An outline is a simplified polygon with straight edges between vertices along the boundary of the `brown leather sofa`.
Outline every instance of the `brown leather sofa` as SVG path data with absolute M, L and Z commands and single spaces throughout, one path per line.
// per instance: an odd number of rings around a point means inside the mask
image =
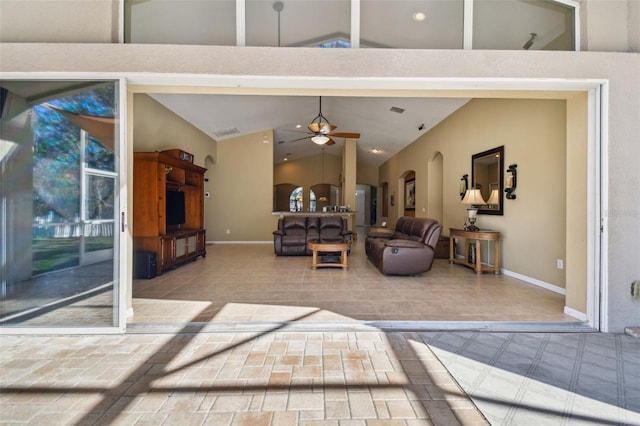
M 365 239 L 365 251 L 369 260 L 385 275 L 416 275 L 430 270 L 436 253 L 436 246 L 443 227 L 435 219 L 426 218 L 417 218 L 404 216 L 398 219 L 394 230 L 371 229 Z
M 313 253 L 308 248 L 308 242 L 334 243 L 341 242 L 348 242 L 352 241 L 353 232 L 348 230 L 348 223 L 346 218 L 335 216 L 301 216 L 293 215 L 281 217 L 278 221 L 278 229 L 273 232 L 274 238 L 274 251 L 276 255 L 310 255 Z

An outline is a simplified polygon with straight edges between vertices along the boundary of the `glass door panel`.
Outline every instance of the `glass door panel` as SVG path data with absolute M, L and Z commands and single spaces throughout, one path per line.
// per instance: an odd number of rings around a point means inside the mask
M 118 325 L 117 278 L 118 265 L 115 261 L 115 220 L 119 210 L 115 190 L 118 179 L 116 146 L 118 127 L 116 114 L 118 87 L 116 82 L 62 81 L 17 81 L 3 81 L 7 100 L 2 114 L 0 138 L 7 149 L 2 151 L 0 198 L 4 200 L 0 207 L 2 230 L 0 234 L 0 252 L 2 256 L 2 283 L 0 305 L 0 327 L 112 327 Z M 23 102 L 28 94 L 30 102 Z

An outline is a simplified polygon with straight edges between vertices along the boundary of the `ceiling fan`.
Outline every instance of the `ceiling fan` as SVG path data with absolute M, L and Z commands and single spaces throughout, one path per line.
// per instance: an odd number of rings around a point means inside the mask
M 359 139 L 361 134 L 357 133 L 334 132 L 337 126 L 331 124 L 326 117 L 323 116 L 322 111 L 322 97 L 319 97 L 319 113 L 311 122 L 308 126 L 309 131 L 304 133 L 308 135 L 288 142 L 294 142 L 306 139 L 311 139 L 311 141 L 319 145 L 331 146 L 336 143 L 331 137 L 335 137 Z

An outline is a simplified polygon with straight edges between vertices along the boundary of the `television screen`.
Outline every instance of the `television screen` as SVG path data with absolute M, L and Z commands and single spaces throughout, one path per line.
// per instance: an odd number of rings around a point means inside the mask
M 168 190 L 166 192 L 166 225 L 171 226 L 180 225 L 185 223 L 185 193 L 180 191 Z

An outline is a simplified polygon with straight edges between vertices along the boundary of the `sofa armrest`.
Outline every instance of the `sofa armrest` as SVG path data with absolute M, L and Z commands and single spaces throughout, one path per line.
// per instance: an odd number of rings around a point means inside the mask
M 284 234 L 284 232 L 280 230 L 275 230 L 277 231 L 273 231 L 273 235 L 275 236 L 276 235 L 283 236 Z
M 423 243 L 416 241 L 400 239 L 393 239 L 395 240 L 390 240 L 386 242 L 385 241 L 385 246 L 389 247 L 404 248 L 423 248 L 426 246 Z

